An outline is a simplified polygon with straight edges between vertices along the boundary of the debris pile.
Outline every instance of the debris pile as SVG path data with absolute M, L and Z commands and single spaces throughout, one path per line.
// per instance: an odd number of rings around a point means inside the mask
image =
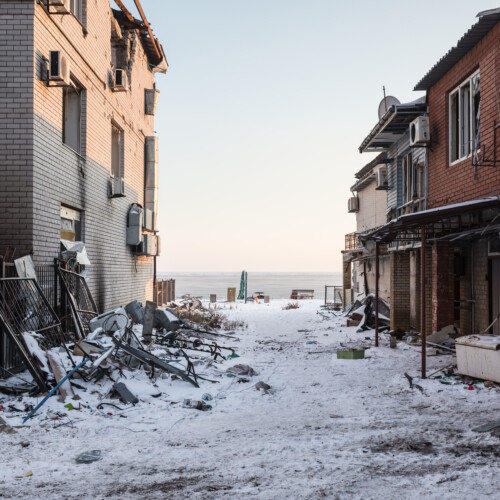
M 366 330 L 375 328 L 375 294 L 369 294 L 364 299 L 355 301 L 346 309 L 346 316 L 348 317 L 347 324 L 348 327 L 355 326 L 359 327 L 358 331 L 361 332 Z M 390 328 L 390 304 L 379 297 L 378 302 L 379 331 Z
M 217 378 L 232 376 L 243 378 L 255 375 L 254 369 L 245 365 L 236 365 L 226 371 L 218 367 L 222 362 L 238 357 L 235 347 L 221 344 L 229 340 L 238 341 L 234 331 L 219 331 L 225 326 L 223 314 L 204 308 L 199 298 L 184 297 L 180 303 L 157 309 L 155 302 L 147 302 L 145 307 L 137 301 L 99 315 L 86 281 L 77 273 L 59 269 L 58 274 L 68 293 L 75 332 L 66 332 L 35 278 L 18 278 L 0 279 L 0 323 L 18 350 L 28 371 L 22 378 L 16 376 L 0 381 L 0 392 L 11 394 L 27 393 L 31 396 L 41 394 L 45 396 L 36 406 L 26 406 L 27 415 L 24 421 L 34 417 L 49 398 L 57 393 L 68 411 L 81 408 L 83 392 L 98 393 L 98 408 L 102 409 L 104 405 L 116 406 L 109 398 L 117 398 L 124 404 L 139 404 L 141 397 L 135 382 L 142 377 L 154 388 L 159 378 L 200 388 L 200 380 L 217 383 Z M 184 400 L 184 407 L 209 411 L 210 394 L 206 393 L 202 401 Z

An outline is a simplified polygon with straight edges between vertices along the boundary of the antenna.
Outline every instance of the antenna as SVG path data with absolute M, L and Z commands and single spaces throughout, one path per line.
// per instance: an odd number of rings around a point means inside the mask
M 393 96 L 387 96 L 385 86 L 383 86 L 383 98 L 379 104 L 378 109 L 378 114 L 379 120 L 383 118 L 383 117 L 393 105 L 394 106 L 401 104 L 399 100 Z

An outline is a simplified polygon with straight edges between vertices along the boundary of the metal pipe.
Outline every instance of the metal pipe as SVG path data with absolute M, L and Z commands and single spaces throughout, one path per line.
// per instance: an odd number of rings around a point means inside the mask
M 375 280 L 375 347 L 379 347 L 379 243 L 377 240 L 375 248 L 375 275 L 376 273 Z
M 425 246 L 426 244 L 426 225 L 421 225 L 421 252 L 420 275 L 421 282 L 420 286 L 421 300 L 421 308 L 420 312 L 421 326 L 421 341 L 422 345 L 421 362 L 422 379 L 426 378 L 426 318 L 425 287 L 425 282 L 426 250 Z

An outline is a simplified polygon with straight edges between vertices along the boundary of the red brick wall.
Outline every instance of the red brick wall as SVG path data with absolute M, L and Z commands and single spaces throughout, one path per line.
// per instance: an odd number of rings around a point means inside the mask
M 475 175 L 471 157 L 449 166 L 449 157 L 448 94 L 467 77 L 478 69 L 480 70 L 481 100 L 481 143 L 488 159 L 492 158 L 494 144 L 493 135 L 495 118 L 499 121 L 500 89 L 500 23 L 438 82 L 430 89 L 428 95 L 432 145 L 432 149 L 429 153 L 429 208 L 475 199 L 500 193 L 500 167 L 479 166 Z M 497 143 L 500 143 L 500 129 L 498 135 Z M 496 153 L 500 160 L 500 150 Z M 495 86 L 495 75 L 497 83 Z
M 432 331 L 438 331 L 446 326 L 454 324 L 454 250 L 453 245 L 448 242 L 438 242 L 433 243 L 432 252 Z

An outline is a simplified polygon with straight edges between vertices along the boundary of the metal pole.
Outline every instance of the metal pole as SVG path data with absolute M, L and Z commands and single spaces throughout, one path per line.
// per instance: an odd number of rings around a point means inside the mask
M 379 347 L 379 243 L 377 240 L 375 248 L 375 275 L 376 273 L 375 280 L 375 347 Z
M 426 251 L 425 247 L 426 243 L 426 228 L 423 224 L 420 229 L 421 233 L 421 248 L 420 277 L 421 281 L 420 285 L 421 303 L 420 317 L 421 323 L 421 342 L 422 346 L 421 363 L 422 378 L 426 379 L 426 319 L 425 288 L 425 277 L 426 255 Z

